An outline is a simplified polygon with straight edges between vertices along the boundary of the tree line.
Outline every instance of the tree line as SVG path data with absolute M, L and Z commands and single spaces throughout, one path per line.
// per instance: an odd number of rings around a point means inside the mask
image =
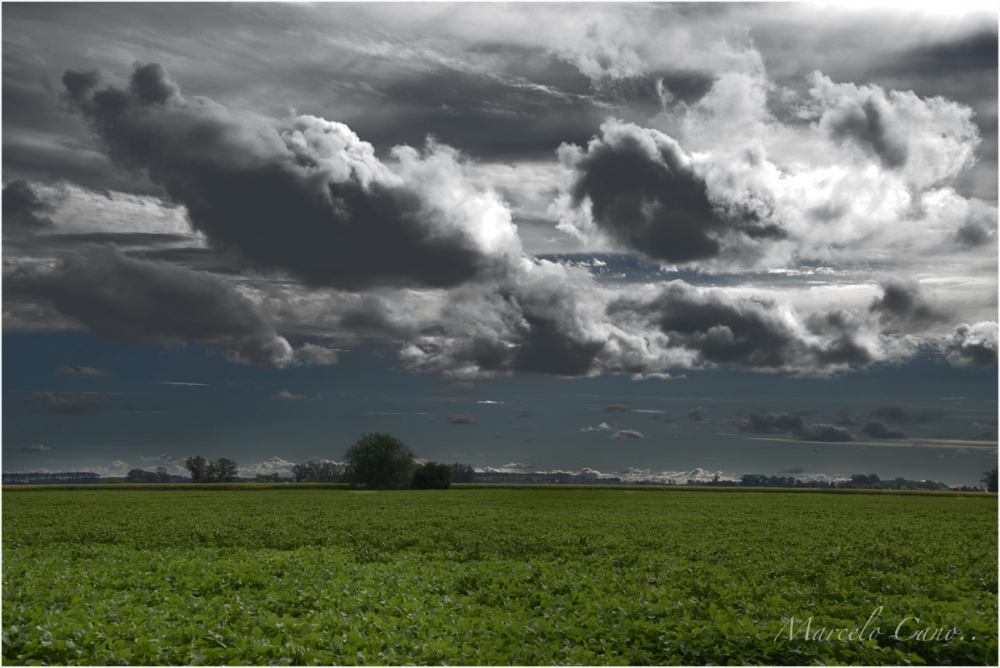
M 448 489 L 452 482 L 475 482 L 475 472 L 472 467 L 459 464 L 450 465 L 434 462 L 417 465 L 413 451 L 396 438 L 384 433 L 364 434 L 345 454 L 343 465 L 330 461 L 310 461 L 292 465 L 292 479 L 296 482 L 347 482 L 353 487 L 364 487 L 368 489 Z M 193 483 L 238 482 L 238 466 L 235 461 L 224 458 L 213 461 L 198 456 L 189 458 L 184 462 Z M 159 468 L 156 473 L 136 471 L 135 482 L 158 482 Z M 256 474 L 255 482 L 279 482 L 283 480 L 278 474 Z

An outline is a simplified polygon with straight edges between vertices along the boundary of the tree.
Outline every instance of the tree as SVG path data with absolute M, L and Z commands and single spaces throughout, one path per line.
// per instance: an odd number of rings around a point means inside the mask
M 457 483 L 476 483 L 476 470 L 471 466 L 455 463 L 451 465 L 452 473 L 452 482 Z
M 223 482 L 235 482 L 238 478 L 238 466 L 235 461 L 225 458 L 221 458 L 212 463 L 215 465 L 215 472 L 214 481 Z
M 188 457 L 185 462 L 185 466 L 191 474 L 192 482 L 195 483 L 210 482 L 209 478 L 209 463 L 203 456 Z
M 168 470 L 164 467 L 157 467 L 155 470 L 155 474 L 158 482 L 165 483 L 169 483 L 171 479 Z
M 412 478 L 414 466 L 414 454 L 405 444 L 388 434 L 380 433 L 364 434 L 345 454 L 346 466 L 344 476 L 353 488 L 362 485 L 369 489 L 405 489 L 409 487 Z
M 984 476 L 981 481 L 984 485 L 987 492 L 998 492 L 998 467 L 995 466 L 992 470 L 983 473 Z
M 446 464 L 431 462 L 427 462 L 414 470 L 411 486 L 412 489 L 448 489 L 452 481 L 452 467 Z
M 310 461 L 300 464 L 294 464 L 292 470 L 292 475 L 296 482 L 338 482 L 342 475 L 342 467 L 335 462 L 329 461 L 316 462 Z
M 191 472 L 192 483 L 232 482 L 238 479 L 238 467 L 235 461 L 225 458 L 211 462 L 200 456 L 186 458 L 185 467 Z

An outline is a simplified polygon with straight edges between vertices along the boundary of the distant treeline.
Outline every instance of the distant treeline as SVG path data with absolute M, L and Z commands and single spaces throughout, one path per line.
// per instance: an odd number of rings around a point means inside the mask
M 769 476 L 762 474 L 744 474 L 739 481 L 715 479 L 707 481 L 688 480 L 683 483 L 644 481 L 638 484 L 684 485 L 695 486 L 851 489 L 982 491 L 979 487 L 960 486 L 950 487 L 945 483 L 929 480 L 915 481 L 900 477 L 890 480 L 881 480 L 877 474 L 854 474 L 848 480 L 830 481 L 804 480 L 789 476 Z M 471 466 L 456 463 L 451 465 L 451 483 L 513 484 L 560 484 L 617 485 L 628 484 L 616 477 L 597 477 L 561 472 L 478 472 Z M 3 473 L 3 485 L 73 484 L 94 484 L 106 482 L 153 483 L 195 483 L 191 478 L 170 474 L 162 467 L 152 471 L 131 469 L 125 478 L 101 478 L 99 474 L 86 472 L 44 473 Z M 276 474 L 257 474 L 255 478 L 238 478 L 234 476 L 235 462 L 221 460 L 228 475 L 202 474 L 200 482 L 259 482 L 264 483 L 297 482 L 325 483 L 330 482 L 344 482 L 344 465 L 333 462 L 308 462 L 293 465 L 291 478 Z M 986 484 L 988 488 L 996 482 Z
M 690 485 L 759 487 L 860 489 L 911 490 L 952 490 L 947 484 L 930 480 L 916 481 L 898 477 L 892 480 L 881 480 L 877 474 L 854 474 L 848 480 L 832 481 L 803 480 L 788 476 L 769 476 L 761 474 L 744 474 L 739 481 L 724 481 L 717 478 L 711 481 L 686 481 Z M 966 489 L 963 485 L 962 491 L 979 491 L 975 488 Z
M 293 465 L 291 479 L 297 482 L 344 482 L 345 465 L 330 461 L 318 462 L 309 461 L 304 463 Z M 483 474 L 478 474 L 473 467 L 456 463 L 451 465 L 451 482 L 463 483 L 482 482 L 476 477 Z M 255 481 L 264 482 L 280 482 L 284 479 L 277 474 L 257 474 Z
M 38 473 L 6 473 L 2 473 L 2 484 L 7 485 L 23 484 L 27 485 L 50 484 L 94 484 L 102 482 L 102 478 L 98 473 L 84 472 Z

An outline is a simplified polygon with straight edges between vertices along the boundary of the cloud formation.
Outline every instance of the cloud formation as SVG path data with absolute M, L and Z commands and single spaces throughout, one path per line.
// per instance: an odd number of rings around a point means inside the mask
M 109 398 L 103 394 L 57 395 L 50 392 L 32 394 L 22 400 L 21 405 L 31 412 L 70 415 L 82 415 L 96 412 L 107 406 L 110 402 Z
M 159 64 L 137 65 L 126 90 L 112 86 L 99 90 L 99 73 L 68 70 L 63 77 L 68 99 L 89 122 L 110 158 L 129 169 L 142 170 L 187 209 L 191 224 L 219 248 L 236 250 L 256 266 L 283 270 L 310 285 L 357 289 L 382 285 L 447 287 L 458 285 L 490 271 L 521 247 L 508 209 L 493 191 L 471 188 L 456 150 L 430 142 L 423 152 L 405 146 L 394 149 L 395 173 L 375 157 L 374 149 L 343 124 L 305 115 L 278 122 L 231 111 L 207 98 L 184 96 Z
M 822 442 L 847 442 L 855 440 L 854 435 L 846 429 L 831 424 L 817 424 L 805 425 L 800 415 L 784 413 L 777 414 L 771 413 L 751 413 L 747 418 L 733 423 L 742 431 L 769 434 L 790 433 L 796 438 L 800 440 Z
M 887 91 L 875 85 L 838 84 L 819 72 L 814 72 L 810 79 L 812 86 L 809 92 L 819 118 L 819 125 L 834 141 L 850 143 L 863 153 L 877 160 L 883 168 L 901 172 L 914 187 L 923 189 L 949 182 L 975 161 L 975 147 L 980 141 L 978 131 L 972 120 L 972 108 L 954 103 L 940 97 L 921 98 L 911 91 Z
M 77 367 L 63 366 L 59 366 L 54 369 L 51 375 L 57 377 L 84 379 L 96 379 L 109 377 L 114 375 L 110 370 L 103 368 L 98 368 L 86 366 Z
M 59 312 L 80 322 L 99 338 L 128 343 L 158 343 L 169 346 L 191 339 L 212 342 L 224 346 L 228 359 L 234 362 L 282 367 L 295 359 L 291 347 L 257 311 L 248 299 L 217 277 L 161 262 L 128 258 L 113 246 L 89 245 L 74 254 L 62 257 L 54 267 L 20 271 L 6 278 L 5 292 L 47 300 Z
M 480 423 L 470 414 L 465 413 L 463 414 L 457 414 L 449 415 L 445 418 L 447 422 L 454 425 L 475 425 Z
M 52 220 L 46 214 L 50 213 L 54 208 L 51 204 L 40 198 L 33 188 L 23 179 L 15 179 L 4 185 L 2 192 L 2 213 L 3 223 L 2 227 L 4 236 L 11 236 L 34 233 L 49 228 L 53 225 Z
M 950 341 L 946 341 L 946 355 L 949 362 L 953 365 L 959 367 L 988 367 L 997 365 L 998 335 L 998 322 L 981 322 L 973 325 L 962 324 L 955 329 Z
M 659 131 L 611 119 L 601 125 L 601 136 L 591 140 L 586 149 L 564 144 L 559 150 L 560 161 L 574 176 L 564 200 L 569 209 L 560 223 L 561 230 L 584 237 L 597 229 L 621 246 L 669 263 L 684 263 L 718 257 L 727 244 L 736 253 L 740 245 L 763 239 L 779 239 L 785 236 L 784 229 L 766 218 L 766 205 L 751 206 L 747 200 L 737 204 L 713 198 L 703 177 L 696 172 L 692 159 L 674 139 Z
M 866 365 L 884 356 L 877 340 L 864 330 L 863 323 L 847 311 L 834 311 L 804 320 L 790 308 L 762 298 L 732 298 L 723 291 L 698 289 L 680 281 L 673 281 L 663 285 L 651 300 L 620 298 L 608 306 L 608 313 L 613 317 L 638 320 L 655 327 L 667 337 L 666 346 L 690 351 L 707 362 L 732 365 L 746 370 L 775 372 L 793 375 L 824 375 L 856 365 Z
M 646 438 L 640 431 L 629 429 L 617 430 L 610 438 L 617 440 L 630 439 L 641 439 Z
M 41 444 L 33 444 L 35 445 L 25 446 L 21 448 L 22 453 L 23 452 L 37 453 L 48 452 L 52 448 Z
M 594 431 L 609 432 L 615 431 L 614 428 L 607 424 L 602 422 L 598 426 L 594 427 L 589 426 L 580 429 L 579 431 L 584 432 L 590 432 Z
M 280 390 L 279 393 L 272 398 L 276 400 L 287 401 L 297 401 L 306 400 L 307 396 L 295 394 L 287 390 Z
M 950 319 L 949 314 L 930 304 L 921 296 L 918 284 L 906 284 L 899 282 L 889 282 L 882 286 L 883 292 L 882 296 L 873 300 L 869 308 L 870 312 L 880 315 L 882 323 L 882 331 L 888 333 L 914 333 L 922 331 L 936 324 L 946 322 Z

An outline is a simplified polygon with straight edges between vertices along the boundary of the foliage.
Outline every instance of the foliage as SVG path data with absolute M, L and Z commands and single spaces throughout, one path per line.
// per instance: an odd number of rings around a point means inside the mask
M 476 483 L 476 470 L 471 466 L 455 463 L 451 465 L 452 473 L 451 481 L 454 483 Z
M 292 471 L 292 475 L 296 482 L 340 482 L 343 476 L 344 467 L 336 462 L 329 461 L 317 462 L 310 461 L 300 464 L 294 464 Z
M 127 475 L 125 481 L 129 483 L 169 483 L 171 480 L 171 476 L 165 467 L 157 467 L 155 471 L 149 471 L 137 468 L 130 470 Z
M 11 473 L 3 472 L 2 477 L 2 485 L 41 484 L 92 484 L 101 482 L 100 474 L 91 472 L 68 472 L 46 473 L 35 472 L 25 473 Z
M 279 483 L 283 482 L 282 477 L 277 473 L 265 474 L 257 473 L 255 477 L 254 482 L 259 483 Z
M 343 478 L 353 487 L 364 486 L 369 490 L 404 489 L 409 487 L 415 465 L 413 452 L 402 442 L 388 434 L 380 433 L 364 434 L 345 454 L 346 465 Z
M 738 484 L 743 487 L 772 487 L 795 488 L 811 487 L 819 488 L 860 489 L 908 490 L 950 490 L 947 484 L 929 480 L 915 481 L 898 477 L 893 480 L 881 480 L 877 474 L 854 474 L 847 480 L 832 482 L 799 479 L 792 476 L 769 476 L 762 474 L 744 474 Z M 690 480 L 688 484 L 733 486 L 738 483 L 716 480 L 712 482 L 694 483 Z
M 413 477 L 411 484 L 411 489 L 449 489 L 452 481 L 452 467 L 446 464 L 432 462 L 428 462 L 419 466 L 414 470 Z
M 995 466 L 992 470 L 983 473 L 984 477 L 981 481 L 984 485 L 986 491 L 995 493 L 998 492 L 998 467 Z
M 231 664 L 265 665 L 424 664 L 609 665 L 802 664 L 997 664 L 997 506 L 994 497 L 967 496 L 745 491 L 726 489 L 463 489 L 383 495 L 303 486 L 232 485 L 253 492 L 219 491 L 223 486 L 134 487 L 9 493 L 3 498 L 3 663 L 12 665 Z M 861 627 L 880 606 L 879 635 L 870 641 L 809 640 L 787 635 L 789 617 L 829 629 Z M 961 634 L 948 640 L 912 638 L 915 615 L 921 628 L 959 627 Z M 892 636 L 900 622 L 906 628 L 899 640 Z
M 185 466 L 190 472 L 193 483 L 235 482 L 238 478 L 238 466 L 235 461 L 225 458 L 221 458 L 215 461 L 211 462 L 200 456 L 186 458 Z

